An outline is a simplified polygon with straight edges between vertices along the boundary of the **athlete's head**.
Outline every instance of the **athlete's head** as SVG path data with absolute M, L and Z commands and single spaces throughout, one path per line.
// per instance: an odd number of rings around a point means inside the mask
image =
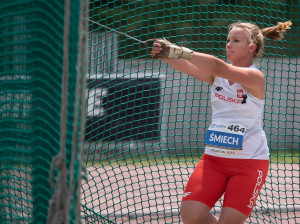
M 259 57 L 262 55 L 263 51 L 264 41 L 264 37 L 274 40 L 280 40 L 283 38 L 283 34 L 288 28 L 289 30 L 292 23 L 289 21 L 283 23 L 279 22 L 277 26 L 270 27 L 262 29 L 262 30 L 256 25 L 252 23 L 240 22 L 235 23 L 230 25 L 229 30 L 229 38 L 231 33 L 235 33 L 236 35 L 238 30 L 240 32 L 239 36 L 245 36 L 248 46 L 252 46 L 254 50 L 253 55 L 254 58 Z

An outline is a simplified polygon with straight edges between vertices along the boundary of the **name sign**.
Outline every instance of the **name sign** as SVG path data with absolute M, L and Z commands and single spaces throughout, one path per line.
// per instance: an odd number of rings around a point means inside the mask
M 205 143 L 212 151 L 223 154 L 231 154 L 240 153 L 242 152 L 242 148 L 243 140 L 246 129 L 244 126 L 237 124 L 227 124 L 220 122 L 213 122 L 210 126 L 207 132 L 205 140 Z

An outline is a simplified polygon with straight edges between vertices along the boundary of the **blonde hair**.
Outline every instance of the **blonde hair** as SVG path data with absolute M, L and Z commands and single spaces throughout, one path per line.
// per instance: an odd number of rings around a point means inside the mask
M 260 28 L 256 25 L 252 23 L 238 22 L 230 25 L 229 30 L 229 31 L 233 29 L 234 28 L 242 28 L 246 30 L 248 34 L 248 39 L 251 45 L 252 44 L 256 44 L 257 46 L 256 50 L 254 54 L 254 58 L 262 56 L 264 44 L 264 37 L 267 38 L 274 40 L 281 40 L 283 37 L 283 33 L 287 30 L 291 28 L 289 27 L 293 24 L 289 21 L 283 23 L 281 22 L 278 23 L 277 26 L 268 27 L 263 29 L 258 29 Z

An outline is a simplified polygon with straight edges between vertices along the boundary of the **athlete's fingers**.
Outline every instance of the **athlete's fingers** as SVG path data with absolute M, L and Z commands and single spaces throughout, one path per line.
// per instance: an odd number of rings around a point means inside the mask
M 159 43 L 155 42 L 153 45 L 153 47 L 151 51 L 151 56 L 154 57 L 162 51 L 163 49 Z
M 155 53 L 159 53 L 163 50 L 162 49 L 161 47 L 153 47 L 151 51 L 151 52 Z
M 154 41 L 153 46 L 156 46 L 161 47 L 161 43 L 157 42 L 155 42 Z
M 160 53 L 162 51 L 160 50 L 153 50 L 152 49 L 151 54 L 155 55 Z
M 162 39 L 168 43 L 172 43 L 169 41 L 165 38 Z
M 160 46 L 154 46 L 152 49 L 152 50 L 157 51 L 162 51 L 164 49 Z
M 162 46 L 161 42 L 158 42 L 161 40 L 157 40 L 153 43 L 153 47 L 158 47 L 162 48 Z
M 161 51 L 151 51 L 151 55 L 152 57 L 156 57 L 156 55 L 160 54 Z

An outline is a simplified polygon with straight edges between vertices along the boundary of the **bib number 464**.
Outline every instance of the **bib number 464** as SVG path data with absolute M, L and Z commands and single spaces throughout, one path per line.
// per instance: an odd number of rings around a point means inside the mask
M 235 132 L 239 132 L 244 133 L 245 132 L 245 128 L 243 127 L 239 128 L 241 127 L 238 125 L 232 125 L 228 126 L 228 129 Z

